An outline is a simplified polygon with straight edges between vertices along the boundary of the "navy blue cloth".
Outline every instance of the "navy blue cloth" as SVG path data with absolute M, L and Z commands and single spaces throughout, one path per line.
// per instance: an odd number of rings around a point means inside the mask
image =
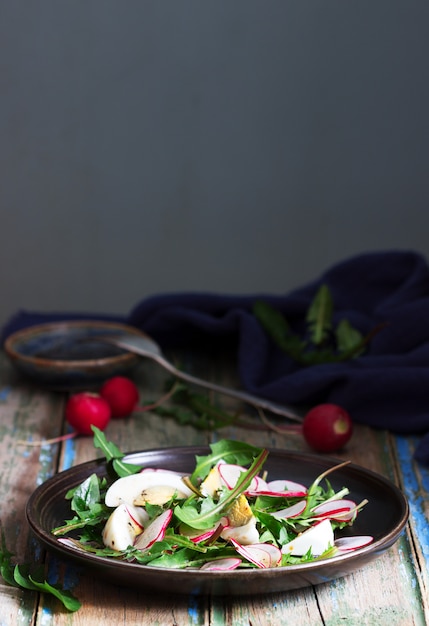
M 247 391 L 281 403 L 306 407 L 322 402 L 336 403 L 347 409 L 355 422 L 404 434 L 415 434 L 420 438 L 415 457 L 421 462 L 429 465 L 429 270 L 426 260 L 418 253 L 406 251 L 389 251 L 363 254 L 344 261 L 332 267 L 311 283 L 284 295 L 253 294 L 240 296 L 209 293 L 176 293 L 157 295 L 144 299 L 126 316 L 109 317 L 138 327 L 154 337 L 164 348 L 189 346 L 225 349 L 234 352 L 242 385 Z M 264 299 L 285 314 L 292 328 L 298 332 L 303 331 L 303 318 L 320 284 L 327 284 L 333 297 L 336 322 L 344 318 L 365 334 L 381 324 L 383 328 L 374 336 L 365 354 L 347 362 L 317 365 L 300 367 L 273 344 L 251 312 L 255 299 Z M 14 316 L 4 329 L 3 337 L 16 329 L 33 323 L 58 319 L 58 314 L 46 315 L 22 311 Z

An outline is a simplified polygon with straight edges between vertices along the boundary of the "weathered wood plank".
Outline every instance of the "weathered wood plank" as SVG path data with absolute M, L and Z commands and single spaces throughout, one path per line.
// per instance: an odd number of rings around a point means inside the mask
M 292 623 L 296 626 L 321 626 L 323 623 L 313 590 L 309 589 L 278 594 L 230 599 L 212 598 L 209 626 L 274 626 Z
M 380 626 L 384 625 L 407 626 L 413 624 L 422 626 L 426 623 L 423 607 L 423 598 L 417 591 L 412 567 L 408 559 L 407 542 L 403 538 L 400 542 L 375 561 L 348 576 L 333 581 L 327 585 L 317 587 L 316 591 L 324 622 L 333 626 L 346 623 L 351 626 Z
M 8 549 L 13 552 L 17 561 L 21 563 L 40 562 L 42 557 L 39 547 L 30 536 L 24 513 L 27 500 L 34 488 L 56 471 L 58 448 L 49 446 L 33 447 L 18 443 L 30 440 L 39 440 L 57 436 L 61 429 L 61 416 L 62 399 L 34 388 L 22 382 L 4 360 L 0 358 L 0 514 L 1 526 Z M 38 598 L 38 594 L 14 588 L 2 583 L 0 587 L 0 624 L 33 624 Z
M 418 464 L 413 459 L 413 454 L 417 443 L 415 438 L 396 436 L 395 441 L 399 479 L 403 490 L 409 502 L 410 508 L 410 517 L 409 526 L 411 550 L 413 558 L 413 571 L 421 589 L 424 600 L 423 604 L 427 623 L 429 623 L 429 504 L 429 468 Z

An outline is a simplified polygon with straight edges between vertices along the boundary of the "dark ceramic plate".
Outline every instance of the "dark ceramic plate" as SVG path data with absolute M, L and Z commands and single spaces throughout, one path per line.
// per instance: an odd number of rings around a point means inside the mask
M 28 501 L 26 512 L 31 529 L 48 550 L 53 550 L 60 556 L 74 561 L 108 581 L 121 585 L 159 592 L 191 594 L 242 595 L 284 591 L 318 584 L 332 580 L 350 573 L 378 557 L 397 540 L 408 519 L 408 505 L 406 499 L 397 487 L 382 476 L 353 464 L 345 466 L 330 474 L 330 481 L 334 488 L 348 487 L 352 498 L 358 502 L 366 498 L 369 502 L 360 513 L 352 529 L 341 533 L 355 535 L 373 535 L 374 543 L 350 553 L 311 563 L 277 568 L 214 572 L 194 570 L 174 570 L 144 566 L 83 553 L 58 541 L 49 531 L 70 518 L 69 504 L 64 498 L 66 492 L 79 484 L 93 472 L 101 476 L 108 476 L 106 464 L 101 461 L 91 461 L 65 471 L 48 480 L 36 489 Z M 287 478 L 309 485 L 319 474 L 338 463 L 335 459 L 289 451 L 271 450 L 265 465 L 271 480 L 278 478 Z M 208 448 L 184 447 L 138 452 L 127 456 L 126 461 L 149 467 L 158 467 L 187 472 L 193 471 L 196 456 L 210 453 Z
M 140 357 L 127 351 L 97 340 L 97 337 L 115 335 L 123 333 L 142 334 L 138 329 L 120 323 L 82 320 L 83 321 L 67 321 L 33 326 L 13 333 L 6 340 L 4 346 L 5 351 L 13 365 L 24 375 L 35 382 L 58 390 L 72 390 L 97 386 L 108 377 L 127 373 L 140 362 Z

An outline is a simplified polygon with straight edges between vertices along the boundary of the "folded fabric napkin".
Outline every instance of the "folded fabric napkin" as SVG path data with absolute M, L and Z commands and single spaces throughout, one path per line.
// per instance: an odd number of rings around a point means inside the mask
M 419 436 L 415 459 L 429 465 L 429 269 L 424 257 L 412 251 L 390 251 L 363 254 L 344 261 L 327 270 L 317 280 L 285 295 L 256 294 L 239 296 L 208 293 L 184 293 L 157 295 L 143 300 L 126 316 L 72 315 L 63 313 L 49 314 L 20 311 L 3 328 L 3 340 L 10 332 L 35 323 L 83 317 L 124 321 L 145 331 L 166 348 L 189 346 L 225 348 L 235 353 L 237 366 L 243 388 L 252 393 L 280 403 L 306 407 L 322 402 L 333 402 L 347 409 L 355 422 L 404 434 L 414 434 Z M 334 301 L 334 323 L 344 318 L 365 335 L 380 324 L 383 328 L 372 339 L 363 356 L 348 361 L 303 367 L 296 364 L 273 343 L 252 313 L 252 306 L 257 299 L 263 299 L 284 314 L 293 329 L 300 329 L 307 310 L 321 284 L 327 285 Z

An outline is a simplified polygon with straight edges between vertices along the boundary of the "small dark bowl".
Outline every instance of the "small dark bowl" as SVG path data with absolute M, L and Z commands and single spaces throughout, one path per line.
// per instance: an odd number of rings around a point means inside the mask
M 143 334 L 137 329 L 118 322 L 90 321 L 66 321 L 39 325 L 20 330 L 10 335 L 4 343 L 4 349 L 10 360 L 20 373 L 37 383 L 57 390 L 72 390 L 96 387 L 109 377 L 128 374 L 142 359 L 138 356 L 98 340 L 97 336 L 117 335 L 124 332 L 139 335 Z

